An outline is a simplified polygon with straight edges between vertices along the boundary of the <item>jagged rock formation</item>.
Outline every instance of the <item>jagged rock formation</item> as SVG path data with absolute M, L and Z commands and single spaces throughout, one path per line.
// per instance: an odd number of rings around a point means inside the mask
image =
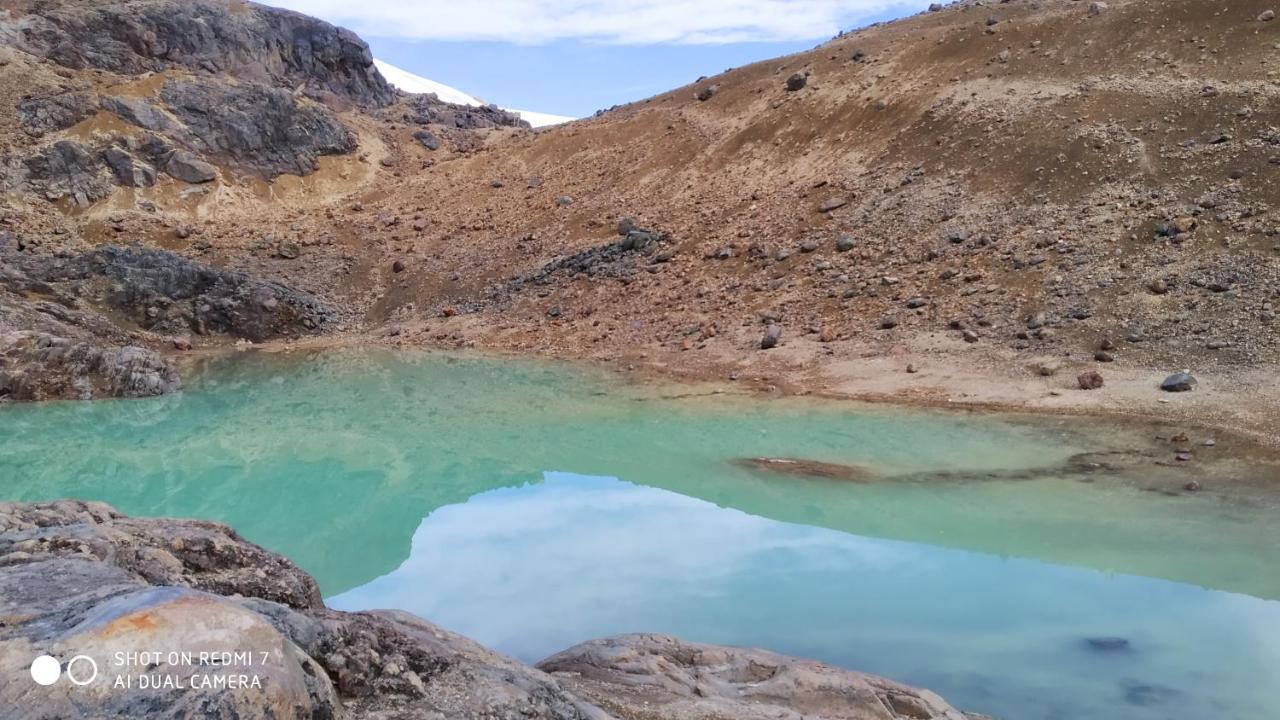
M 166 108 L 182 123 L 187 144 L 210 158 L 246 167 L 269 179 L 284 173 L 305 175 L 316 170 L 318 156 L 350 153 L 356 149 L 355 136 L 320 105 L 300 103 L 286 90 L 253 84 L 235 84 L 200 79 L 166 82 L 159 93 Z
M 146 330 L 170 334 L 203 334 L 218 333 L 258 341 L 319 331 L 334 318 L 334 312 L 317 298 L 282 285 L 258 280 L 241 273 L 206 266 L 162 250 L 107 247 L 70 258 L 32 257 L 21 261 L 23 269 L 31 277 L 57 288 L 66 288 L 83 300 L 94 301 L 120 312 Z
M 26 717 L 236 718 L 327 718 L 416 720 L 522 718 L 549 720 L 702 720 L 809 717 L 818 720 L 962 720 L 963 716 L 933 694 L 881 679 L 761 652 L 681 644 L 673 639 L 642 636 L 586 644 L 543 662 L 555 675 L 522 665 L 418 618 L 399 612 L 342 613 L 325 608 L 314 580 L 289 561 L 243 540 L 226 526 L 202 521 L 128 518 L 101 503 L 0 503 L 0 622 L 0 706 Z M 97 662 L 99 678 L 82 688 L 63 681 L 45 689 L 26 677 L 32 659 L 46 653 L 66 661 L 83 654 Z M 252 652 L 252 663 L 211 664 L 167 658 L 167 651 Z M 154 679 L 183 679 L 185 688 L 159 686 L 145 691 L 112 687 L 121 675 Z M 163 654 L 129 666 L 112 664 L 116 651 L 163 650 Z M 609 704 L 608 710 L 582 697 L 597 695 Z M 692 687 L 715 693 L 692 699 Z M 88 666 L 73 668 L 82 679 Z
M 34 0 L 17 4 L 8 21 L 0 21 L 0 38 L 28 53 L 52 60 L 68 68 L 98 68 L 129 76 L 175 68 L 223 73 L 269 85 L 302 89 L 313 98 L 336 97 L 352 103 L 376 107 L 390 105 L 396 94 L 374 67 L 368 46 L 352 32 L 298 13 L 238 0 L 71 0 L 64 2 Z
M 152 396 L 180 390 L 182 381 L 173 365 L 147 345 L 149 339 L 215 334 L 258 340 L 318 333 L 332 323 L 336 313 L 320 300 L 288 287 L 197 263 L 165 251 L 108 247 L 65 258 L 41 254 L 15 253 L 0 247 L 0 401 Z M 146 333 L 123 330 L 117 323 L 124 317 Z

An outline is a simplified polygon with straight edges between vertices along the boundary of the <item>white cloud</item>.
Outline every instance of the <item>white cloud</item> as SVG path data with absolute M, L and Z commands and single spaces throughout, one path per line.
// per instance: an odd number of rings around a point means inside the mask
M 366 35 L 435 40 L 488 40 L 532 44 L 571 39 L 618 44 L 670 43 L 707 44 L 753 41 L 789 41 L 827 38 L 883 13 L 902 13 L 923 9 L 929 0 L 484 0 L 475 3 L 452 0 L 363 0 L 357 4 L 346 0 L 267 0 L 267 2 L 330 20 Z

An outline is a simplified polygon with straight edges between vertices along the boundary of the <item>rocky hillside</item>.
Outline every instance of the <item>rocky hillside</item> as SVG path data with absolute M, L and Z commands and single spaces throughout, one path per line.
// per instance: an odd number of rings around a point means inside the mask
M 534 670 L 406 613 L 392 612 L 343 613 L 325 608 L 315 581 L 287 560 L 244 541 L 227 527 L 210 522 L 127 518 L 102 503 L 67 502 L 34 504 L 0 503 L 0 648 L 0 701 L 10 718 L 94 717 L 238 719 L 242 718 L 450 720 L 533 718 L 552 720 L 698 720 L 822 717 L 832 720 L 967 720 L 935 694 L 875 677 L 758 651 L 681 643 L 671 638 L 637 635 L 591 642 L 558 654 Z M 99 665 L 98 680 L 80 688 L 66 681 L 42 688 L 27 677 L 33 658 L 48 653 L 66 663 L 75 655 L 87 655 Z M 249 660 L 213 663 L 169 657 L 169 652 L 252 653 Z M 133 665 L 114 664 L 116 653 L 162 650 Z M 133 691 L 116 687 L 116 677 L 129 677 Z M 143 677 L 155 679 L 156 685 L 142 690 Z M 72 669 L 82 679 L 85 667 Z
M 253 202 L 278 178 L 316 175 L 324 158 L 349 157 L 338 181 L 350 176 L 352 165 L 368 165 L 369 157 L 356 151 L 380 146 L 376 137 L 363 139 L 383 111 L 419 126 L 417 142 L 439 148 L 443 138 L 465 143 L 476 128 L 525 125 L 504 110 L 447 105 L 433 96 L 407 96 L 392 89 L 376 70 L 366 44 L 350 32 L 299 14 L 243 2 L 124 0 L 117 2 L 14 2 L 0 7 L 0 184 L 6 192 L 0 208 L 0 399 L 154 395 L 181 387 L 176 369 L 157 350 L 189 349 L 192 336 L 256 341 L 318 333 L 337 327 L 335 306 L 285 284 L 255 279 L 262 269 L 248 262 L 240 273 L 165 250 L 183 250 L 189 257 L 210 246 L 197 219 L 216 205 L 256 205 L 251 212 L 276 216 L 284 209 Z M 128 220 L 137 216 L 162 224 L 175 242 L 132 232 Z M 297 242 L 266 242 L 273 256 L 291 260 L 301 253 Z M 91 231 L 104 223 L 110 235 L 106 240 Z

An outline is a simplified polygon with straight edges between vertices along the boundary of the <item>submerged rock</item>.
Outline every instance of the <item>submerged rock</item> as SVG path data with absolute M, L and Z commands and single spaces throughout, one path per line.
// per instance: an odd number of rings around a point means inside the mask
M 872 474 L 865 469 L 853 466 L 811 460 L 782 458 L 758 457 L 737 459 L 732 461 L 736 465 L 753 469 L 798 476 L 861 482 L 871 479 Z
M 1131 647 L 1129 639 L 1119 637 L 1090 637 L 1085 639 L 1086 646 L 1094 650 L 1106 652 L 1113 652 L 1127 650 Z

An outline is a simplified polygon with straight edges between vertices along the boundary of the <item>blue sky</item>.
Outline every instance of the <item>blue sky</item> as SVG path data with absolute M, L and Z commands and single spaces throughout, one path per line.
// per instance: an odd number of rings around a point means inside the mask
M 930 0 L 483 0 L 479 2 L 428 0 L 266 0 L 351 28 L 370 43 L 376 58 L 500 105 L 581 117 L 613 105 L 642 99 L 730 68 L 811 48 L 841 31 L 923 10 Z

